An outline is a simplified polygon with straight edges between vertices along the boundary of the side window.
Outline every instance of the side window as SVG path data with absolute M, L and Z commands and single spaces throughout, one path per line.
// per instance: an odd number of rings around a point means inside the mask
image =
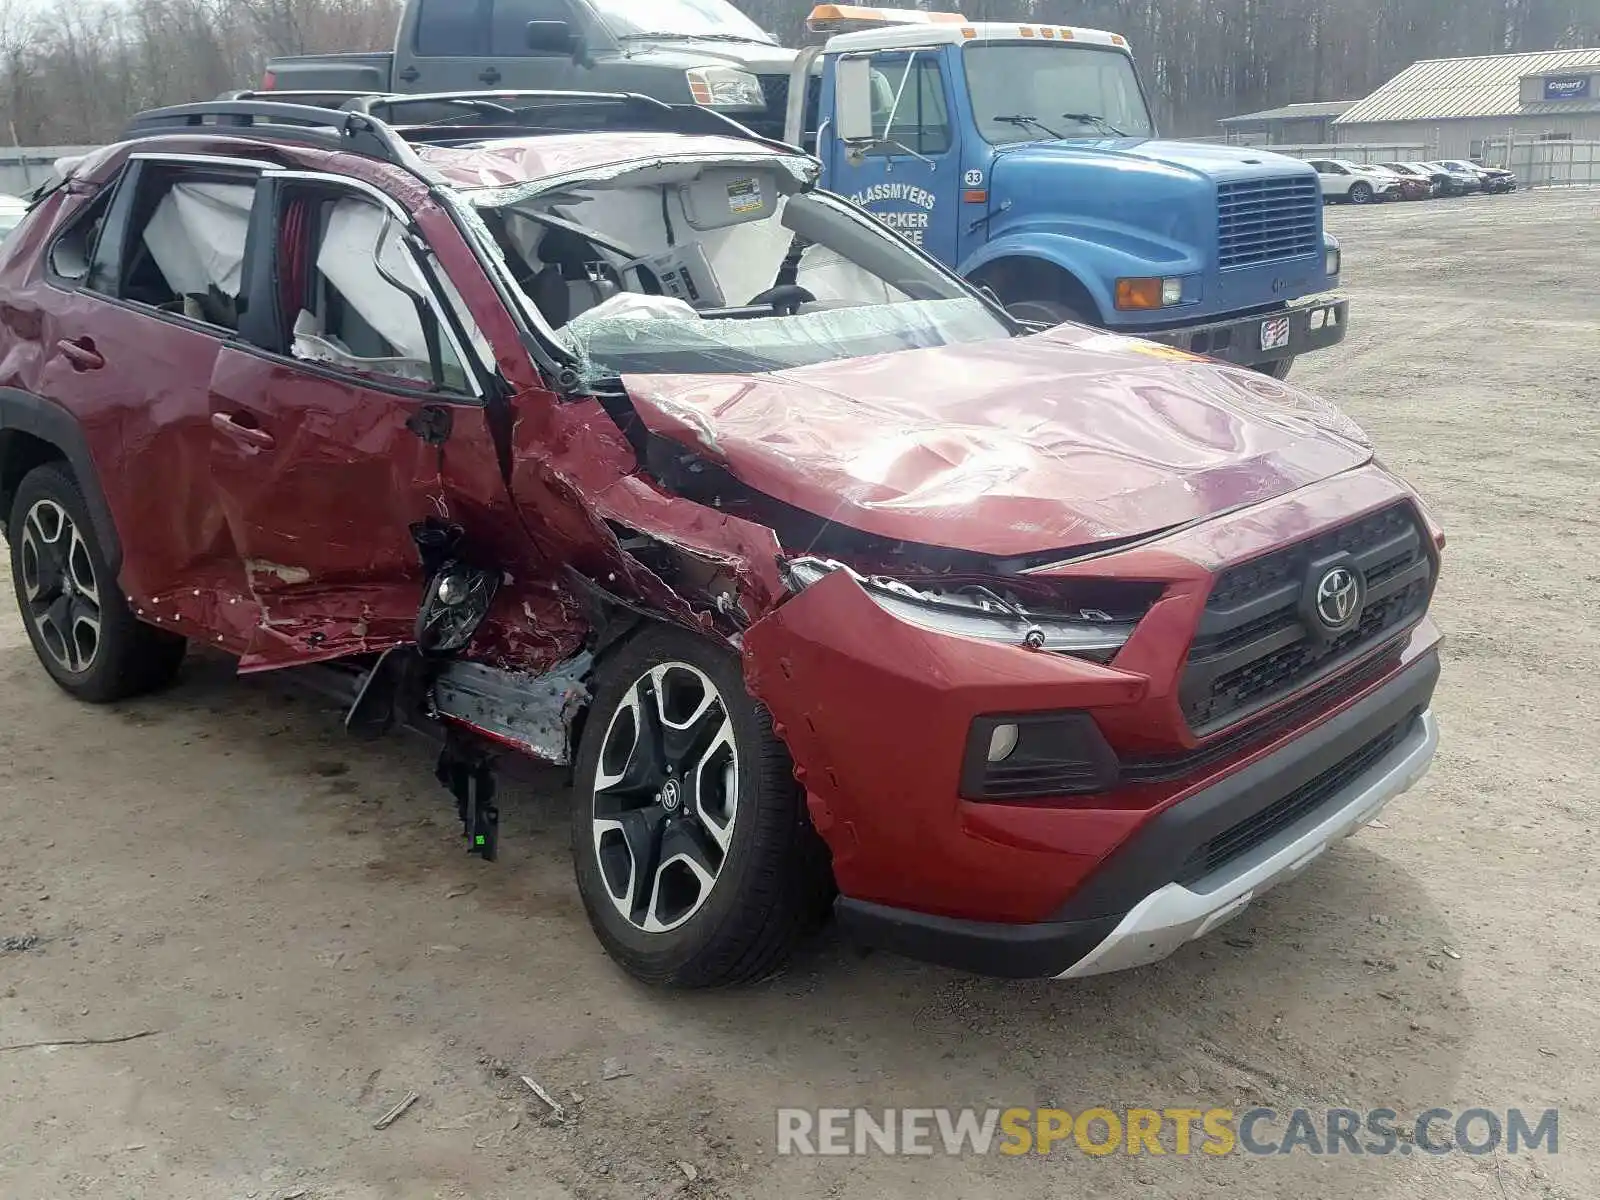
M 487 32 L 487 13 L 489 0 L 419 0 L 417 21 L 413 42 L 413 52 L 419 57 L 454 57 L 482 55 L 488 53 Z
M 130 166 L 107 213 L 106 235 L 95 232 L 88 273 L 78 277 L 88 289 L 231 331 L 237 330 L 249 223 L 255 195 L 255 177 L 251 174 L 208 171 L 144 161 Z M 59 269 L 72 265 L 73 246 L 58 243 L 55 253 Z
M 50 251 L 49 270 L 59 279 L 72 284 L 84 284 L 89 282 L 97 246 L 114 190 L 114 185 L 107 185 L 98 196 L 68 226 L 57 238 Z
M 568 0 L 492 0 L 492 15 L 490 23 L 490 45 L 493 55 L 503 57 L 528 56 L 532 54 L 527 41 L 527 26 L 532 21 L 561 21 L 573 26 L 576 32 L 579 17 Z
M 949 110 L 939 62 L 934 57 L 913 52 L 907 55 L 882 55 L 874 59 L 874 134 L 881 144 L 872 153 L 883 155 L 903 154 L 907 148 L 921 155 L 932 156 L 950 151 L 953 143 Z
M 467 368 L 456 351 L 440 306 L 407 238 L 406 228 L 389 211 L 367 197 L 336 191 L 310 189 L 287 194 L 279 223 L 278 285 L 293 357 L 346 372 L 428 390 L 465 393 L 472 391 Z M 450 310 L 467 326 L 465 307 L 452 303 Z M 468 340 L 476 344 L 482 338 L 468 325 Z

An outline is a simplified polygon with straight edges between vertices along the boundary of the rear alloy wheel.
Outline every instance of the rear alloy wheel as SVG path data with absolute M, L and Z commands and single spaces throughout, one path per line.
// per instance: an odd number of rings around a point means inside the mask
M 647 982 L 694 988 L 745 981 L 771 973 L 824 910 L 829 888 L 824 849 L 809 822 L 789 757 L 764 710 L 746 694 L 737 660 L 689 632 L 662 627 L 642 635 L 602 666 L 582 735 L 574 796 L 573 848 L 578 884 L 592 924 L 605 947 L 630 973 Z
M 1351 187 L 1348 194 L 1351 204 L 1364 205 L 1371 203 L 1374 197 L 1374 191 L 1368 183 L 1358 182 Z
M 31 641 L 43 666 L 61 688 L 89 702 L 108 702 L 150 691 L 172 681 L 184 657 L 185 639 L 140 623 L 131 612 L 99 545 L 77 482 L 61 464 L 46 464 L 27 474 L 16 492 L 8 529 L 13 579 L 19 608 Z
M 92 668 L 100 650 L 102 628 L 99 584 L 84 541 L 75 523 L 56 500 L 40 499 L 30 506 L 23 518 L 18 587 L 27 620 L 37 632 L 40 645 L 49 662 L 68 674 L 81 674 Z

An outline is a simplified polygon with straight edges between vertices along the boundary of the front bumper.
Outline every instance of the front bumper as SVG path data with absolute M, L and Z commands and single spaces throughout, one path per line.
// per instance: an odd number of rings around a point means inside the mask
M 1332 347 L 1343 341 L 1347 332 L 1349 302 L 1333 294 L 1305 299 L 1278 311 L 1228 319 L 1203 325 L 1137 334 L 1148 339 L 1243 366 L 1258 367 Z M 1288 322 L 1287 340 L 1281 323 Z
M 1427 773 L 1439 738 L 1430 705 L 1439 672 L 1437 653 L 1430 652 L 1378 689 L 1289 744 L 1165 810 L 1110 855 L 1048 922 L 1009 924 L 956 920 L 842 898 L 835 905 L 841 924 L 865 942 L 912 957 L 998 976 L 1074 978 L 1126 969 L 1158 961 L 1237 915 L 1266 890 L 1297 875 L 1332 845 L 1356 831 Z

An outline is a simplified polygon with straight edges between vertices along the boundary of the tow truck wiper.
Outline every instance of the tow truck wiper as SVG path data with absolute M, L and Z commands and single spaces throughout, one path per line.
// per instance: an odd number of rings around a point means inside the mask
M 1063 118 L 1097 126 L 1116 137 L 1123 138 L 1131 136 L 1110 123 L 1103 117 L 1097 114 L 1087 113 L 1063 113 Z
M 1031 127 L 1042 130 L 1049 136 L 1060 141 L 1064 135 L 1052 129 L 1036 117 L 1030 115 L 1016 114 L 997 116 L 992 119 L 998 122 L 1009 124 L 1024 128 Z

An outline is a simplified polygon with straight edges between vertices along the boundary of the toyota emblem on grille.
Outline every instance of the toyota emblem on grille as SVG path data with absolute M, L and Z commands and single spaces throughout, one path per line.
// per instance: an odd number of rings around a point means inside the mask
M 1346 567 L 1336 567 L 1326 573 L 1317 586 L 1315 601 L 1317 612 L 1323 623 L 1331 629 L 1340 629 L 1349 624 L 1356 614 L 1361 601 L 1361 584 L 1354 572 Z

